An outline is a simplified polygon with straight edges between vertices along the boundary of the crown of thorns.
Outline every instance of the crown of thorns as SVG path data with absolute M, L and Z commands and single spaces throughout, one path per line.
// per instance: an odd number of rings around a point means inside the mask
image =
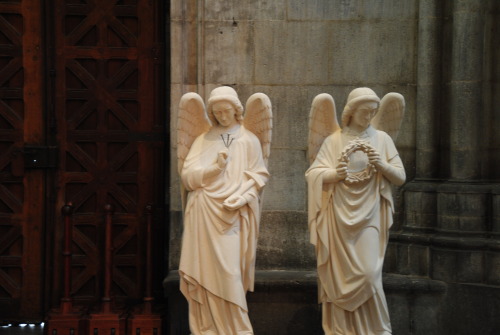
M 362 151 L 366 154 L 374 148 L 367 142 L 359 139 L 357 139 L 348 143 L 348 144 L 344 149 L 340 156 L 339 161 L 347 163 L 350 161 L 350 156 L 353 152 L 358 151 Z M 348 171 L 348 174 L 344 181 L 351 184 L 358 183 L 371 179 L 371 178 L 377 170 L 374 164 L 368 163 L 366 168 L 359 172 Z

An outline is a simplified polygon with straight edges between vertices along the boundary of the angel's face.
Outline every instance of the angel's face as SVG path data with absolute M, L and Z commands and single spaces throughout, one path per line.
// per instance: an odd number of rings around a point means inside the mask
M 363 102 L 358 106 L 352 115 L 351 120 L 349 126 L 357 130 L 365 130 L 370 124 L 371 120 L 377 111 L 378 105 L 376 102 Z
M 221 126 L 226 128 L 231 127 L 237 123 L 236 118 L 236 111 L 232 104 L 228 102 L 224 101 L 221 101 L 214 103 L 212 111 L 217 121 Z

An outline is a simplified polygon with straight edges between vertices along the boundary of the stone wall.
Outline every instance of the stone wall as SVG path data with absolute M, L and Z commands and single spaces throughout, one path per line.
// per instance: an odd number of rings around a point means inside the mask
M 312 247 L 308 242 L 306 203 L 306 185 L 304 173 L 308 166 L 306 158 L 308 113 L 313 98 L 324 91 L 334 96 L 339 116 L 344 106 L 348 94 L 354 87 L 365 86 L 371 87 L 381 96 L 391 91 L 403 93 L 407 102 L 407 109 L 397 146 L 404 161 L 409 179 L 413 178 L 415 171 L 415 132 L 417 68 L 418 0 L 403 1 L 395 0 L 376 1 L 302 1 L 296 0 L 260 1 L 171 1 L 171 168 L 170 209 L 172 213 L 170 268 L 175 269 L 178 263 L 178 244 L 181 231 L 178 213 L 181 209 L 175 154 L 177 105 L 182 94 L 193 90 L 205 98 L 214 87 L 224 84 L 234 86 L 243 102 L 254 92 L 265 92 L 272 100 L 274 119 L 273 140 L 269 167 L 272 177 L 264 196 L 264 209 L 258 255 L 258 268 L 314 268 L 315 261 Z
M 199 92 L 205 99 L 214 86 L 233 85 L 243 102 L 254 92 L 262 91 L 272 99 L 274 118 L 273 141 L 269 166 L 272 178 L 265 191 L 264 206 L 257 257 L 258 270 L 315 271 L 315 256 L 308 241 L 305 180 L 308 112 L 313 98 L 324 91 L 334 96 L 339 116 L 351 89 L 361 86 L 371 87 L 381 96 L 392 91 L 402 93 L 406 99 L 406 113 L 396 145 L 405 165 L 408 183 L 395 190 L 396 210 L 384 271 L 391 274 L 387 293 L 390 310 L 400 334 L 500 334 L 500 305 L 500 130 L 500 38 L 500 2 L 496 0 L 336 0 L 216 1 L 172 0 L 171 5 L 171 56 L 170 115 L 171 143 L 169 271 L 177 268 L 182 230 L 181 209 L 175 153 L 177 105 L 182 94 L 191 91 Z M 419 283 L 416 291 L 407 283 Z
M 500 323 L 494 315 L 500 313 L 500 238 L 498 220 L 500 215 L 499 196 L 500 189 L 498 164 L 500 143 L 498 132 L 500 114 L 497 106 L 499 92 L 498 73 L 499 40 L 494 36 L 500 27 L 499 15 L 500 4 L 496 1 L 420 1 L 417 80 L 417 98 L 416 165 L 415 178 L 402 187 L 404 194 L 401 225 L 392 232 L 384 269 L 388 272 L 439 281 L 446 284 L 445 294 L 429 308 L 435 310 L 437 319 L 436 327 L 441 333 L 466 334 L 478 333 L 493 334 L 500 332 Z

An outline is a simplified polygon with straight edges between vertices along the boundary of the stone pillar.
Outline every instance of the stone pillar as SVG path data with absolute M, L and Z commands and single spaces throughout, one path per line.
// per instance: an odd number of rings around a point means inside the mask
M 479 116 L 482 111 L 482 96 L 484 37 L 484 31 L 485 17 L 484 8 L 486 1 L 468 0 L 453 1 L 452 18 L 451 64 L 450 93 L 450 176 L 451 180 L 476 180 L 481 177 L 480 162 L 480 141 Z
M 418 130 L 416 134 L 416 146 L 417 150 L 416 165 L 416 177 L 419 179 L 435 178 L 439 176 L 439 169 L 435 168 L 439 165 L 439 115 L 438 113 L 441 100 L 441 77 L 442 31 L 442 7 L 439 0 L 421 0 L 419 4 L 418 47 L 417 109 L 416 126 Z
M 198 8 L 198 1 L 193 0 L 182 1 L 182 12 L 184 17 L 182 31 L 182 53 L 184 61 L 183 64 L 176 64 L 183 67 L 183 83 L 185 86 L 186 91 L 196 91 L 199 80 L 199 45 L 200 41 L 199 36 L 200 23 L 198 17 L 199 13 Z

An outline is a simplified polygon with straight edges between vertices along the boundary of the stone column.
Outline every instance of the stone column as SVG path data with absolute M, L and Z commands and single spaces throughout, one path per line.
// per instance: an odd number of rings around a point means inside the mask
M 421 0 L 419 5 L 418 46 L 417 111 L 416 123 L 417 129 L 416 148 L 417 146 L 416 169 L 416 177 L 419 179 L 435 178 L 439 176 L 439 169 L 435 168 L 439 165 L 439 116 L 438 112 L 440 107 L 441 93 L 440 89 L 441 85 L 442 23 L 442 10 L 441 1 L 437 0 Z
M 182 1 L 182 10 L 184 18 L 182 32 L 182 49 L 184 63 L 177 66 L 183 66 L 183 83 L 185 86 L 185 91 L 197 91 L 197 85 L 199 82 L 199 35 L 200 24 L 203 25 L 199 21 L 198 1 L 193 0 Z
M 455 180 L 476 180 L 480 178 L 480 141 L 479 116 L 482 111 L 482 90 L 484 29 L 485 19 L 484 7 L 487 1 L 467 0 L 453 1 L 452 22 L 450 98 L 450 179 Z

